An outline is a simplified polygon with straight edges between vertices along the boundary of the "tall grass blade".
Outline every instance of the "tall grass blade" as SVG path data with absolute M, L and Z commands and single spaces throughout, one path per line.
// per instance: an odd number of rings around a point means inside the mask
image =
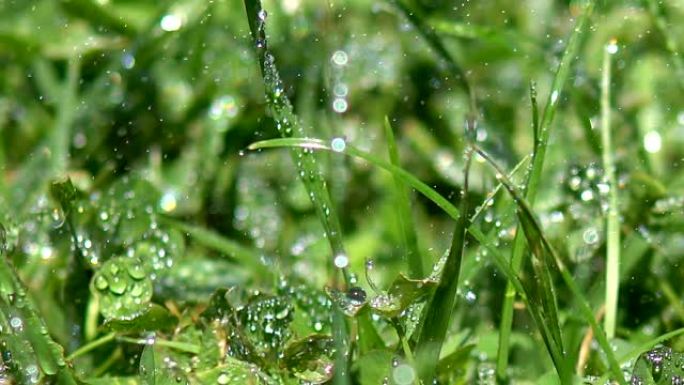
M 602 154 L 605 179 L 610 187 L 609 194 L 609 203 L 606 221 L 606 308 L 604 323 L 607 336 L 610 339 L 615 338 L 620 277 L 619 267 L 620 261 L 620 237 L 619 214 L 615 168 L 612 151 L 610 98 L 611 64 L 612 46 L 615 46 L 615 42 L 611 42 L 604 48 L 601 91 L 601 121 L 602 143 Z
M 581 36 L 586 27 L 593 12 L 594 2 L 590 0 L 586 4 L 578 21 L 570 37 L 553 80 L 550 92 L 537 130 L 538 136 L 534 146 L 534 153 L 529 176 L 525 188 L 525 198 L 533 205 L 541 178 L 547 146 L 550 135 L 552 123 L 557 110 L 562 91 L 569 75 L 572 63 L 576 57 L 581 41 Z M 515 291 L 512 285 L 508 283 L 502 308 L 502 316 L 499 331 L 499 345 L 496 369 L 498 380 L 504 380 L 507 376 L 508 359 L 513 316 L 513 305 L 515 298 Z M 512 252 L 511 263 L 514 271 L 520 271 L 525 251 L 525 245 L 523 232 L 517 229 Z
M 456 223 L 449 252 L 435 292 L 428 304 L 426 309 L 422 327 L 416 345 L 416 358 L 419 378 L 426 384 L 432 383 L 439 360 L 440 352 L 447 333 L 455 303 L 465 245 L 466 230 L 469 224 L 468 217 L 468 177 L 470 165 L 471 154 L 468 150 L 464 171 L 464 179 L 460 207 L 460 216 Z
M 518 208 L 518 217 L 521 223 L 521 228 L 530 242 L 539 245 L 531 247 L 532 253 L 542 253 L 536 258 L 553 262 L 560 273 L 563 280 L 579 304 L 581 314 L 592 328 L 598 343 L 607 358 L 613 377 L 622 385 L 627 385 L 605 333 L 596 320 L 588 301 L 582 293 L 562 260 L 546 237 L 538 220 L 532 211 L 530 204 L 527 200 L 507 178 L 500 167 L 493 161 L 489 155 L 477 147 L 476 150 L 496 172 L 497 179 L 502 183 L 514 200 Z M 571 365 L 564 364 L 569 370 Z M 565 378 L 561 375 L 561 381 Z
M 265 29 L 266 12 L 262 7 L 261 0 L 244 0 L 255 51 L 259 62 L 264 82 L 266 98 L 279 132 L 284 137 L 289 137 L 296 133 L 303 137 L 304 132 L 289 100 L 285 94 L 285 90 L 275 63 L 274 57 L 268 50 Z M 292 156 L 302 181 L 304 183 L 323 226 L 333 254 L 331 261 L 338 255 L 346 255 L 343 244 L 340 224 L 336 213 L 332 206 L 331 199 L 324 180 L 321 175 L 315 160 L 308 149 L 304 148 L 303 150 L 292 150 Z M 346 268 L 342 271 L 346 274 Z
M 404 182 L 400 177 L 393 175 L 397 205 L 398 217 L 404 244 L 404 248 L 408 262 L 409 270 L 409 275 L 414 278 L 422 278 L 424 275 L 423 258 L 418 246 L 417 236 L 415 230 L 416 227 L 412 215 L 409 196 L 409 192 Z M 387 117 L 385 117 L 384 126 L 390 160 L 391 164 L 400 168 L 399 156 L 392 127 Z
M 292 136 L 294 132 L 303 136 L 304 132 L 289 100 L 285 94 L 284 87 L 275 64 L 274 56 L 268 51 L 265 29 L 266 12 L 263 8 L 260 0 L 244 0 L 249 25 L 253 40 L 255 52 L 259 62 L 265 88 L 266 98 L 279 132 L 284 137 Z M 330 260 L 331 276 L 334 286 L 338 286 L 337 278 L 339 269 L 334 267 L 333 260 L 340 256 L 346 256 L 342 238 L 341 226 L 333 206 L 329 192 L 310 149 L 305 149 L 300 150 L 292 149 L 291 154 L 296 165 L 301 179 L 307 190 L 313 205 L 322 224 L 332 252 L 332 256 Z M 336 385 L 344 385 L 349 383 L 347 353 L 343 347 L 347 346 L 349 338 L 341 309 L 334 307 L 334 318 L 337 324 L 336 331 L 333 336 L 337 351 L 335 357 L 335 375 L 333 380 Z M 345 283 L 349 281 L 346 265 L 341 270 L 345 279 Z

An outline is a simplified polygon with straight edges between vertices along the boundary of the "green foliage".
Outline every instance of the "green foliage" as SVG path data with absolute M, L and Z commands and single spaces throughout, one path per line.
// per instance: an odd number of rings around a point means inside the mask
M 343 384 L 347 385 L 508 384 L 673 384 L 682 382 L 684 308 L 681 290 L 684 222 L 684 117 L 681 0 L 509 2 L 498 0 L 456 2 L 417 0 L 321 2 L 310 0 L 140 0 L 0 0 L 0 384 Z

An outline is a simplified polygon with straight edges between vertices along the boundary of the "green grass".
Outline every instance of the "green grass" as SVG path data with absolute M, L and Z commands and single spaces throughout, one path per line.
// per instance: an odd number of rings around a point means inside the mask
M 681 293 L 684 219 L 684 109 L 681 53 L 684 13 L 681 1 L 628 0 L 624 2 L 566 1 L 515 3 L 496 0 L 458 3 L 411 0 L 316 2 L 312 0 L 170 1 L 29 0 L 0 3 L 0 345 L 0 384 L 343 384 L 347 385 L 508 384 L 671 384 L 682 378 L 684 307 Z

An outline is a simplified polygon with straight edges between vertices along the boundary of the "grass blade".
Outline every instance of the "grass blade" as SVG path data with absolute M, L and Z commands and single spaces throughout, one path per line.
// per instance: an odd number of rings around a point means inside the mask
M 446 261 L 436 290 L 426 308 L 421 330 L 416 345 L 416 356 L 419 378 L 426 384 L 432 382 L 438 364 L 440 352 L 450 324 L 452 312 L 455 304 L 461 266 L 464 253 L 466 231 L 469 223 L 468 218 L 468 178 L 471 156 L 468 150 L 464 171 L 464 182 L 461 199 L 459 218 L 456 223 L 448 256 Z
M 594 8 L 594 1 L 588 1 L 570 37 L 553 80 L 552 86 L 537 130 L 538 136 L 534 146 L 534 152 L 530 174 L 526 183 L 525 192 L 526 199 L 532 204 L 534 203 L 539 185 L 552 124 L 561 94 L 570 72 L 571 66 L 577 54 L 579 47 L 582 33 L 585 30 Z M 513 316 L 513 304 L 515 297 L 515 289 L 508 283 L 502 308 L 502 316 L 500 326 L 499 345 L 496 369 L 498 380 L 504 380 L 507 376 L 506 372 L 508 364 L 509 347 Z M 511 264 L 514 271 L 518 272 L 521 267 L 525 249 L 524 237 L 521 230 L 517 229 L 511 259 Z
M 265 29 L 266 12 L 262 7 L 261 0 L 244 0 L 249 26 L 264 82 L 266 98 L 281 136 L 286 137 L 292 136 L 295 131 L 300 135 L 304 133 L 297 116 L 293 113 L 293 107 L 284 92 L 284 87 L 275 64 L 273 55 L 268 51 Z M 341 226 L 333 206 L 329 192 L 310 149 L 305 149 L 300 150 L 292 149 L 291 154 L 294 162 L 298 169 L 298 173 L 308 192 L 313 205 L 322 224 L 332 252 L 331 262 L 341 256 L 347 257 L 343 244 Z M 337 325 L 333 338 L 338 351 L 335 355 L 335 373 L 333 381 L 336 385 L 349 384 L 347 347 L 349 338 L 342 312 L 339 308 L 334 308 L 334 315 Z M 337 279 L 339 270 L 331 264 L 332 272 L 331 276 L 334 286 L 338 286 Z M 347 283 L 349 280 L 346 266 L 342 266 L 341 270 Z
M 275 64 L 274 56 L 268 51 L 265 29 L 266 12 L 262 7 L 261 0 L 244 0 L 249 25 L 253 40 L 255 50 L 260 66 L 264 82 L 266 98 L 279 132 L 284 137 L 292 136 L 294 132 L 303 136 L 304 132 L 289 100 L 285 94 L 284 87 Z M 292 156 L 301 177 L 323 226 L 333 254 L 331 261 L 337 256 L 346 254 L 343 244 L 341 227 L 336 213 L 332 206 L 332 202 L 324 180 L 309 149 L 305 148 L 301 150 L 293 149 Z M 333 281 L 336 282 L 337 273 L 333 273 Z M 343 274 L 347 277 L 346 268 L 342 268 Z M 337 268 L 332 271 L 337 272 Z
M 532 252 L 541 253 L 540 259 L 547 259 L 554 262 L 564 281 L 578 302 L 581 314 L 594 331 L 597 341 L 607 358 L 612 375 L 622 385 L 627 385 L 605 333 L 596 320 L 588 301 L 582 293 L 562 260 L 543 232 L 539 221 L 533 213 L 527 200 L 507 178 L 500 167 L 480 148 L 475 149 L 497 173 L 497 179 L 502 182 L 509 193 L 513 198 L 518 208 L 518 216 L 522 224 L 521 227 L 526 236 L 540 246 L 531 247 Z
M 606 310 L 604 323 L 607 336 L 610 340 L 615 336 L 619 289 L 620 239 L 619 214 L 615 168 L 612 151 L 611 129 L 610 94 L 611 70 L 611 56 L 614 52 L 611 47 L 616 47 L 614 42 L 610 42 L 604 49 L 601 90 L 601 122 L 603 163 L 606 181 L 610 187 L 609 194 L 609 204 L 606 221 L 606 234 L 607 238 L 606 249 Z
M 397 204 L 398 216 L 403 237 L 404 249 L 407 254 L 407 258 L 409 267 L 409 275 L 414 278 L 420 278 L 424 277 L 423 258 L 418 246 L 417 236 L 415 230 L 415 225 L 410 207 L 409 192 L 404 182 L 400 177 L 393 175 L 395 188 L 395 192 L 397 197 Z M 387 117 L 385 117 L 384 126 L 390 160 L 391 164 L 400 167 L 399 157 L 392 127 Z

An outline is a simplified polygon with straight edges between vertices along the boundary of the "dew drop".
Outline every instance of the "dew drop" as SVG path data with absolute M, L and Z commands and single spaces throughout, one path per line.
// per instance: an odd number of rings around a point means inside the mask
M 106 278 L 100 275 L 95 278 L 95 283 L 94 281 L 95 287 L 99 290 L 104 290 L 108 287 L 108 283 Z
M 345 268 L 347 267 L 349 263 L 349 259 L 347 255 L 343 254 L 339 254 L 335 256 L 334 261 L 334 265 L 339 268 Z
M 331 147 L 333 151 L 338 152 L 342 152 L 344 151 L 346 147 L 346 143 L 344 139 L 339 137 L 335 137 L 331 142 Z
M 163 16 L 160 22 L 160 27 L 165 31 L 170 32 L 179 30 L 182 26 L 183 22 L 182 18 L 178 15 L 172 14 L 168 14 Z

